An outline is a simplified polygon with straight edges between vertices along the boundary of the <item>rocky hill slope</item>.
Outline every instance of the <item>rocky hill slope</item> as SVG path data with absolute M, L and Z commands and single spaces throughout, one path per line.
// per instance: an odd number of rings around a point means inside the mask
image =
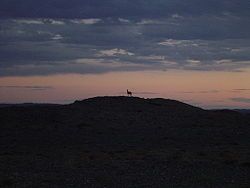
M 64 105 L 40 105 L 8 106 L 0 108 L 0 135 L 1 139 L 0 152 L 0 187 L 83 187 L 160 187 L 170 185 L 170 187 L 235 187 L 244 187 L 250 183 L 248 178 L 250 162 L 250 115 L 228 110 L 207 111 L 178 101 L 166 99 L 145 99 L 133 97 L 97 97 Z

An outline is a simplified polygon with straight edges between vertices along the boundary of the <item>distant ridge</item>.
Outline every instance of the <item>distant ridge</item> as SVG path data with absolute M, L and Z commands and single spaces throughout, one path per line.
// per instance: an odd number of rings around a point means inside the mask
M 35 106 L 57 106 L 61 104 L 57 104 L 45 103 L 19 103 L 17 104 L 0 104 L 0 108 L 3 107 L 20 107 Z
M 250 114 L 250 109 L 235 109 L 233 110 L 241 113 L 244 114 Z

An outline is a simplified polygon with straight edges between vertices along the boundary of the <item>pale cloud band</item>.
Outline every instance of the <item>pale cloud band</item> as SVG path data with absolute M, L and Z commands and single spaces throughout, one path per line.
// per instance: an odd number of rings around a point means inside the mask
M 230 13 L 202 15 L 192 15 L 184 16 L 180 13 L 176 13 L 172 12 L 170 15 L 161 17 L 147 18 L 146 16 L 132 17 L 113 16 L 109 17 L 95 17 L 90 15 L 88 18 L 72 18 L 68 19 L 62 18 L 5 18 L 0 20 L 0 76 L 5 76 L 20 75 L 24 76 L 31 75 L 45 75 L 70 73 L 89 74 L 102 73 L 116 71 L 168 70 L 173 69 L 207 71 L 234 71 L 238 72 L 250 67 L 250 26 L 248 16 Z

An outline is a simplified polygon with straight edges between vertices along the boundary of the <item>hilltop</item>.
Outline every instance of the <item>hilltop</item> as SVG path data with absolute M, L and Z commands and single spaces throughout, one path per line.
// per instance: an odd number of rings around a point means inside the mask
M 239 187 L 250 183 L 245 173 L 249 173 L 250 159 L 250 115 L 228 110 L 219 110 L 209 111 L 174 100 L 166 99 L 146 99 L 134 97 L 96 97 L 64 105 L 28 105 L 8 106 L 0 108 L 0 134 L 1 138 L 0 153 L 0 168 L 1 186 L 36 187 L 48 187 L 53 184 L 57 187 L 79 187 L 83 186 L 92 187 L 140 187 L 165 187 L 169 185 L 176 187 L 209 187 L 232 186 L 232 181 Z

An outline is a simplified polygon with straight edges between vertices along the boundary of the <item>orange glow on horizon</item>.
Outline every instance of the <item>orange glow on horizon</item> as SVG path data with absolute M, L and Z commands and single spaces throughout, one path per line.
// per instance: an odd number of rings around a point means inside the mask
M 250 90 L 234 90 L 237 89 L 250 89 L 250 70 L 246 70 L 242 72 L 189 71 L 179 70 L 172 70 L 168 71 L 152 71 L 130 72 L 115 72 L 103 74 L 85 74 L 87 75 L 72 74 L 47 76 L 19 77 L 4 77 L 0 78 L 0 103 L 10 103 L 39 102 L 68 103 L 72 101 L 97 96 L 116 95 L 125 95 L 126 89 L 132 90 L 136 96 L 154 98 L 159 97 L 180 100 L 198 106 L 211 108 L 216 107 L 221 107 L 250 108 L 250 103 L 237 102 L 230 99 L 233 98 L 250 98 Z M 4 86 L 49 86 L 53 88 L 49 89 L 39 90 L 34 90 L 27 88 L 9 88 Z

